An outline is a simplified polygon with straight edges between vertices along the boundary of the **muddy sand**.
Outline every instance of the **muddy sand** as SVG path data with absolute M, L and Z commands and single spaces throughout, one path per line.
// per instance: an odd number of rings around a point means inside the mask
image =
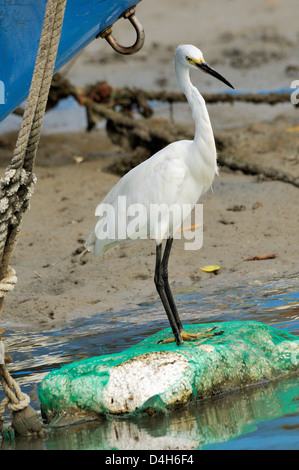
M 24 217 L 19 240 L 11 264 L 17 270 L 18 282 L 13 292 L 6 296 L 2 320 L 6 324 L 19 323 L 44 327 L 54 326 L 73 318 L 132 308 L 141 302 L 158 299 L 153 280 L 155 257 L 155 243 L 149 240 L 122 243 L 98 260 L 84 252 L 83 244 L 96 221 L 94 214 L 95 207 L 120 177 L 104 169 L 124 156 L 128 159 L 128 151 L 110 142 L 103 126 L 87 133 L 83 127 L 78 129 L 71 112 L 51 110 L 46 117 L 35 170 L 37 181 L 30 208 Z M 245 174 L 222 165 L 211 189 L 201 200 L 204 206 L 203 233 L 203 247 L 198 251 L 184 250 L 185 239 L 175 241 L 170 262 L 170 279 L 174 294 L 193 288 L 207 290 L 266 281 L 270 278 L 288 277 L 298 272 L 298 180 L 299 146 L 298 131 L 299 119 L 298 110 L 290 102 L 276 106 L 243 104 L 218 104 L 208 105 L 215 136 L 224 140 L 226 146 L 221 151 L 242 162 L 249 162 L 259 166 L 258 174 Z M 81 86 L 104 79 L 114 86 L 136 86 L 144 89 L 178 91 L 173 71 L 173 53 L 179 43 L 194 43 L 203 50 L 206 60 L 241 90 L 252 91 L 289 88 L 292 81 L 299 78 L 297 42 L 299 38 L 298 16 L 293 13 L 298 1 L 253 1 L 207 2 L 189 1 L 183 9 L 179 0 L 162 2 L 144 0 L 138 10 L 147 34 L 147 40 L 143 50 L 136 56 L 128 58 L 118 57 L 104 41 L 93 42 L 63 73 L 74 84 Z M 13 152 L 17 132 L 2 132 L 0 136 L 1 173 L 3 174 Z M 207 76 L 193 75 L 192 81 L 203 92 L 224 90 L 222 84 Z M 193 129 L 191 114 L 186 104 L 176 104 L 174 108 L 174 120 Z M 267 178 L 262 168 L 272 168 L 293 178 L 294 185 Z M 156 109 L 153 119 L 169 118 L 168 106 Z M 203 272 L 200 267 L 217 264 L 221 268 L 217 275 Z M 247 260 L 254 256 L 276 255 L 264 260 Z M 64 131 L 68 120 L 77 132 Z M 125 26 L 120 24 L 118 35 L 124 34 Z M 19 125 L 18 118 L 14 117 L 14 126 Z

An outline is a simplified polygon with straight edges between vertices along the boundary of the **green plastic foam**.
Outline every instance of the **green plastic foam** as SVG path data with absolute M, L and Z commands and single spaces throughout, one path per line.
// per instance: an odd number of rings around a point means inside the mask
M 108 416 L 128 416 L 145 413 L 164 412 L 183 405 L 192 400 L 210 397 L 218 394 L 291 374 L 299 370 L 299 342 L 296 336 L 258 322 L 224 322 L 185 326 L 185 331 L 192 333 L 202 333 L 214 326 L 223 331 L 222 335 L 208 337 L 203 341 L 185 342 L 179 347 L 175 343 L 163 344 L 157 342 L 172 336 L 170 329 L 163 330 L 121 353 L 99 356 L 69 364 L 47 375 L 41 383 L 39 394 L 43 416 L 51 423 L 60 417 L 73 418 Z

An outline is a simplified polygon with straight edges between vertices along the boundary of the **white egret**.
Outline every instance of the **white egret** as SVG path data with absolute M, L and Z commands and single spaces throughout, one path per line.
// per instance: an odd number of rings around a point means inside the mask
M 178 230 L 187 214 L 180 210 L 170 222 L 169 215 L 165 216 L 161 215 L 154 223 L 149 220 L 150 206 L 165 204 L 169 207 L 174 204 L 181 206 L 189 205 L 191 211 L 203 193 L 209 189 L 217 172 L 217 157 L 214 136 L 208 112 L 203 97 L 190 81 L 190 70 L 201 70 L 217 78 L 233 89 L 230 83 L 206 63 L 200 50 L 192 45 L 180 45 L 177 49 L 175 55 L 175 71 L 178 82 L 192 110 L 195 126 L 195 135 L 193 141 L 186 140 L 173 142 L 130 171 L 113 187 L 97 208 L 95 215 L 102 216 L 86 242 L 86 248 L 98 257 L 126 238 L 146 237 L 155 239 L 156 245 L 156 261 L 154 281 L 169 320 L 176 341 L 179 346 L 185 340 L 194 340 L 198 336 L 188 334 L 184 331 L 171 291 L 168 280 L 168 264 L 174 233 Z M 146 209 L 147 216 L 139 226 L 138 232 L 129 235 L 126 231 L 120 236 L 118 232 L 122 231 L 119 222 L 122 210 L 119 204 L 120 197 L 125 197 L 126 207 L 137 204 Z M 165 250 L 162 257 L 162 240 L 166 240 Z M 126 215 L 126 223 L 128 228 L 129 219 Z M 103 207 L 107 215 L 103 217 Z

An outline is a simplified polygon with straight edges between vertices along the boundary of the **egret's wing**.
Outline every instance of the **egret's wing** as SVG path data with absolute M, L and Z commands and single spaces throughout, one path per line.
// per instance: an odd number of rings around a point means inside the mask
M 166 219 L 161 221 L 159 227 L 154 227 L 154 232 L 150 232 L 148 218 L 152 205 L 158 205 L 165 204 L 168 206 L 180 202 L 180 196 L 183 184 L 187 176 L 188 170 L 183 157 L 186 152 L 186 147 L 188 140 L 184 146 L 184 141 L 180 141 L 169 145 L 150 158 L 128 172 L 109 192 L 102 202 L 97 206 L 95 214 L 99 216 L 103 215 L 103 208 L 111 208 L 110 213 L 104 217 L 100 218 L 95 229 L 91 234 L 86 243 L 87 248 L 98 256 L 122 241 L 125 237 L 121 239 L 118 238 L 119 231 L 118 228 L 119 215 L 127 217 L 125 214 L 119 214 L 119 211 L 126 212 L 129 207 L 133 207 L 134 212 L 134 205 L 142 205 L 147 215 L 144 224 L 140 229 L 140 233 L 144 236 L 147 234 L 157 239 L 155 234 L 157 230 L 164 233 L 168 230 L 168 224 Z M 177 227 L 182 222 L 181 217 L 179 215 L 175 223 Z M 107 237 L 99 239 L 99 234 L 103 233 L 105 228 Z M 119 197 L 125 198 L 124 205 L 119 203 Z
M 119 180 L 119 182 L 112 188 L 98 207 L 104 203 L 113 205 L 119 196 L 126 196 L 128 203 L 140 203 L 146 205 L 150 203 L 166 203 L 170 204 L 175 202 L 177 198 L 175 196 L 180 190 L 188 169 L 185 164 L 183 156 L 186 152 L 184 144 L 189 144 L 189 141 L 181 141 L 170 144 L 131 170 Z

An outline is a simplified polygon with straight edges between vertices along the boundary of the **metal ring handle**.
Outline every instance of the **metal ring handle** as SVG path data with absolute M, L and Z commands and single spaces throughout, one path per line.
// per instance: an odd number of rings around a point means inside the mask
M 105 39 L 115 51 L 122 54 L 129 55 L 133 54 L 139 51 L 142 47 L 145 39 L 145 35 L 143 27 L 135 15 L 135 8 L 131 8 L 126 10 L 122 16 L 130 21 L 133 26 L 135 30 L 137 35 L 135 43 L 131 46 L 126 47 L 118 44 L 112 35 L 112 26 L 108 27 L 101 32 L 97 37 L 100 37 Z

